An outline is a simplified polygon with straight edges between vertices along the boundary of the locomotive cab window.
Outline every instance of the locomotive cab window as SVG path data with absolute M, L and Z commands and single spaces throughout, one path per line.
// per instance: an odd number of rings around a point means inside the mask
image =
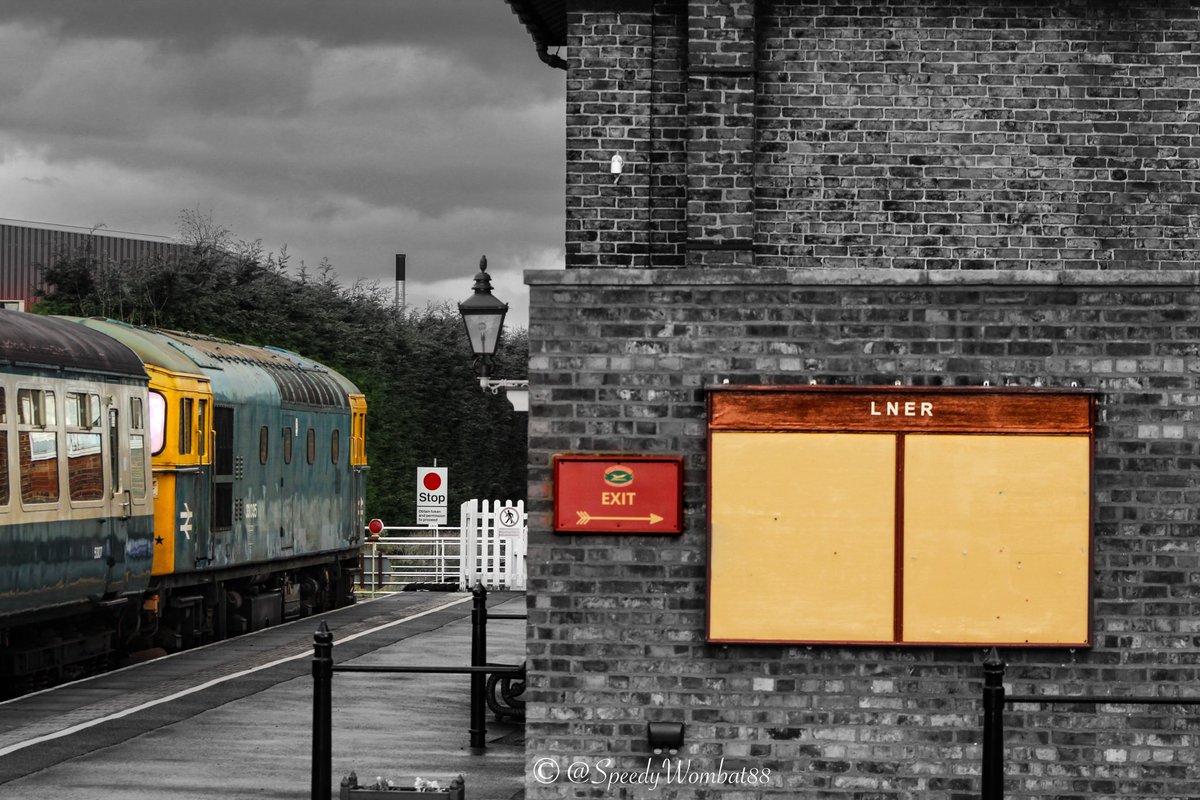
M 56 427 L 56 405 L 54 392 L 40 389 L 23 388 L 18 390 L 17 408 L 18 412 L 18 448 L 22 503 L 29 504 L 55 503 L 59 500 L 58 453 L 58 439 L 56 431 L 45 429 Z
M 102 500 L 104 483 L 103 476 L 102 435 L 100 431 L 100 399 L 98 394 L 79 392 L 66 392 L 64 399 L 64 418 L 66 426 L 66 446 L 69 498 L 73 502 Z M 114 486 L 117 477 L 114 472 Z
M 151 455 L 159 455 L 165 447 L 167 422 L 167 402 L 165 396 L 156 391 L 150 391 L 148 398 Z
M 192 453 L 193 431 L 194 399 L 189 397 L 180 398 L 179 443 L 179 454 L 184 455 Z
M 206 454 L 206 444 L 208 421 L 208 401 L 205 399 L 200 399 L 198 406 L 198 420 L 197 429 L 198 433 L 197 448 L 198 454 L 203 458 Z

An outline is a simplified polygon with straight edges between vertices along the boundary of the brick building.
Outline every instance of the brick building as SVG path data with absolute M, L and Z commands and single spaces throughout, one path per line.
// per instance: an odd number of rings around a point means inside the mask
M 1200 651 L 1200 384 L 1200 7 L 1190 2 L 899 0 L 660 2 L 636 0 L 510 0 L 541 50 L 566 46 L 566 271 L 526 273 L 530 288 L 529 797 L 647 796 L 633 777 L 649 763 L 646 722 L 684 723 L 683 757 L 695 771 L 770 769 L 768 783 L 690 783 L 656 769 L 661 796 L 936 798 L 977 797 L 980 779 L 980 684 L 986 647 L 709 642 L 711 494 L 707 405 L 717 385 L 1070 387 L 1093 391 L 1096 404 L 1090 492 L 1087 646 L 1001 647 L 1009 689 L 1025 694 L 1195 695 Z M 1192 797 L 1200 795 L 1200 712 L 1180 706 L 1095 705 L 1010 707 L 1006 790 L 1011 797 Z M 682 454 L 685 466 L 683 534 L 676 537 L 552 533 L 552 456 L 580 452 Z M 571 783 L 565 770 L 586 762 L 591 776 Z M 630 771 L 612 788 L 603 781 L 616 770 Z

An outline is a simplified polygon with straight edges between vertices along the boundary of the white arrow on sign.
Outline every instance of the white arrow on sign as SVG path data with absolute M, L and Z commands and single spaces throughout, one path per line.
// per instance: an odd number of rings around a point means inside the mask
M 658 514 L 651 513 L 646 516 L 595 516 L 583 511 L 577 511 L 578 517 L 577 525 L 586 525 L 591 521 L 623 521 L 646 522 L 652 525 L 662 521 L 664 518 Z
M 184 510 L 180 512 L 181 523 L 179 528 L 180 532 L 184 534 L 186 539 L 190 540 L 190 534 L 192 530 L 192 523 L 193 513 L 190 509 L 189 505 L 185 502 L 184 506 Z

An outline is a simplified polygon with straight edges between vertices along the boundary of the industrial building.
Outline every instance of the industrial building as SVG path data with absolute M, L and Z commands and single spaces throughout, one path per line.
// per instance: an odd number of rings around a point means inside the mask
M 45 267 L 63 255 L 90 254 L 98 259 L 120 262 L 178 254 L 186 251 L 187 247 L 170 237 L 111 230 L 102 227 L 88 228 L 0 218 L 0 302 L 8 307 L 27 308 L 45 288 L 43 276 Z

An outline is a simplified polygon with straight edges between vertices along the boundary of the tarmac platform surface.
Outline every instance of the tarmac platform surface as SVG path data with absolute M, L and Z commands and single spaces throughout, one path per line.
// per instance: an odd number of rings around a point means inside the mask
M 0 800 L 228 800 L 311 797 L 312 705 L 312 634 L 324 620 L 334 634 L 334 663 L 466 666 L 470 659 L 470 594 L 411 592 L 393 595 L 80 681 L 0 704 Z M 443 780 L 462 773 L 470 800 L 509 800 L 524 796 L 524 740 L 522 727 L 498 722 L 489 710 L 486 753 L 475 756 L 469 749 L 469 679 L 468 675 L 333 673 L 333 798 L 342 777 L 355 770 L 362 785 L 382 776 L 398 783 L 415 776 Z M 525 660 L 524 620 L 489 620 L 488 662 L 518 664 Z M 488 607 L 497 613 L 524 614 L 524 595 L 493 592 Z

